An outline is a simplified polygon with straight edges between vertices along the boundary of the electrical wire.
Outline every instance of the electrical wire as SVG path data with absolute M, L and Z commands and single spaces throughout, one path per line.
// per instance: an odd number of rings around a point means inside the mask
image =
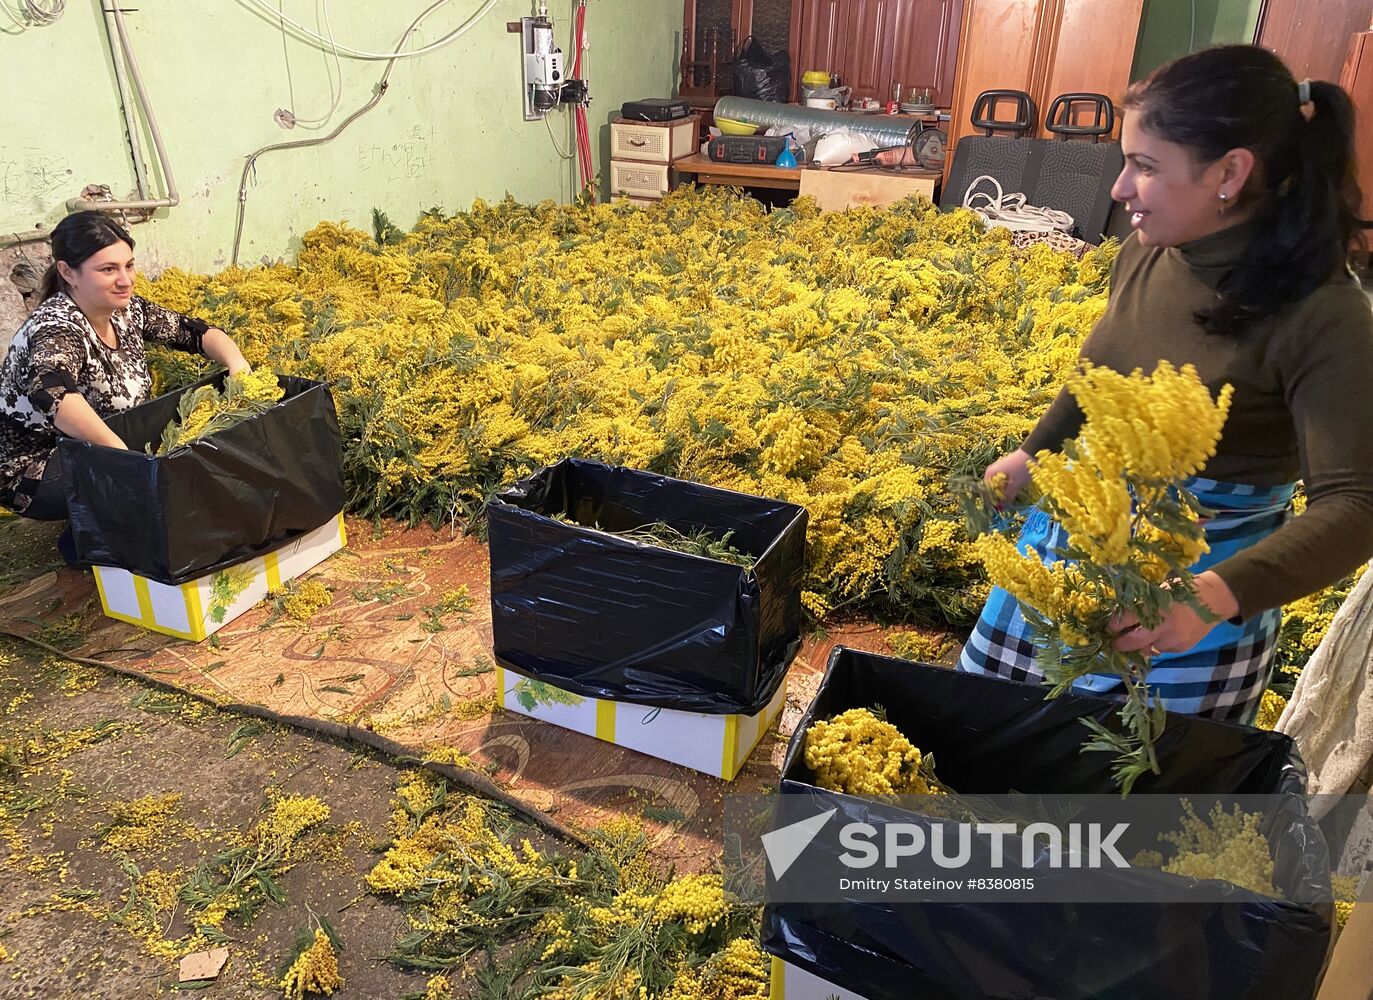
M 60 18 L 65 10 L 66 0 L 47 0 L 46 4 L 37 0 L 22 0 L 23 10 L 32 24 L 40 26 L 52 24 Z
M 570 153 L 564 150 L 558 141 L 552 129 L 550 121 L 550 115 L 544 114 L 543 120 L 547 128 L 550 139 L 557 153 L 562 160 L 569 160 L 579 156 L 579 148 Z
M 1190 29 L 1188 51 L 1188 55 L 1195 51 L 1196 25 L 1196 21 L 1197 7 L 1196 0 L 1191 0 L 1190 11 Z
M 406 52 L 400 51 L 413 28 L 407 29 L 393 53 L 373 53 L 341 45 L 334 46 L 334 50 L 341 55 L 360 60 L 392 62 L 399 59 L 415 58 L 433 52 L 457 39 L 468 31 L 487 13 L 494 7 L 498 0 L 487 0 L 483 5 L 457 28 L 433 42 L 418 49 Z M 237 0 L 237 2 L 257 8 L 264 18 L 273 21 L 284 22 L 291 27 L 299 38 L 321 46 L 330 44 L 330 40 L 319 35 L 273 8 L 264 0 Z M 445 4 L 449 0 L 439 0 Z
M 596 200 L 594 165 L 590 143 L 586 104 L 582 102 L 573 109 L 574 130 L 577 141 L 578 164 L 582 193 L 594 204 Z M 585 22 L 586 14 L 586 0 L 578 0 L 574 18 L 574 57 L 572 78 L 585 80 L 582 70 L 583 54 L 587 47 Z
M 10 8 L 8 0 L 0 0 L 0 8 L 19 30 L 18 32 L 5 31 L 6 34 L 19 34 L 29 29 L 30 25 L 21 19 Z
M 389 60 L 371 98 L 362 106 L 350 113 L 329 135 L 307 139 L 272 144 L 258 149 L 248 156 L 242 173 L 238 195 L 238 206 L 231 257 L 231 266 L 237 265 L 241 237 L 246 211 L 247 189 L 249 177 L 258 158 L 269 152 L 323 145 L 333 140 L 359 118 L 377 105 L 387 91 L 389 76 L 399 56 L 400 50 L 411 34 L 428 15 L 449 1 L 436 0 L 413 20 L 397 44 L 396 56 Z
M 337 109 L 342 97 L 342 78 L 341 63 L 338 48 L 335 42 L 328 10 L 328 0 L 320 0 L 320 6 L 330 45 L 333 51 L 335 72 L 338 82 L 336 90 L 333 76 L 329 75 L 327 57 L 325 65 L 330 88 L 331 100 L 329 111 L 322 117 L 310 119 L 296 117 L 292 108 L 291 113 L 294 124 L 306 128 L 322 126 L 330 119 Z
M 9 19 L 19 28 L 21 32 L 30 28 L 49 25 L 56 22 L 65 11 L 66 0 L 50 0 L 45 4 L 37 0 L 17 0 L 18 14 L 10 8 L 10 0 L 0 0 L 0 7 Z

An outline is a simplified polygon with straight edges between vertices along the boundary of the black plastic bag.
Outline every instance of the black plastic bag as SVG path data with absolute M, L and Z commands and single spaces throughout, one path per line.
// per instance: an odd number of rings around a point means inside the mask
M 1145 868 L 1106 873 L 1120 885 L 1120 902 L 770 903 L 764 913 L 764 948 L 776 956 L 872 1000 L 1036 1000 L 1156 1000 L 1268 1000 L 1306 1000 L 1313 995 L 1331 935 L 1331 907 L 1269 898 L 1237 889 L 1222 902 L 1211 892 L 1179 902 L 1176 877 Z M 837 807 L 842 821 L 909 820 L 918 815 L 891 805 L 819 789 L 804 762 L 804 733 L 812 722 L 852 708 L 882 705 L 889 720 L 938 761 L 939 779 L 962 794 L 1110 794 L 1110 753 L 1081 753 L 1084 716 L 1112 726 L 1118 702 L 1073 694 L 1045 702 L 1043 688 L 840 648 L 835 650 L 816 698 L 795 730 L 782 775 L 782 793 L 812 798 L 818 811 Z M 1329 859 L 1324 841 L 1306 809 L 1304 767 L 1287 736 L 1204 719 L 1171 715 L 1158 749 L 1163 774 L 1142 777 L 1131 797 L 1149 793 L 1177 795 L 1269 795 L 1283 803 L 1266 833 L 1274 849 L 1274 883 L 1290 899 L 1329 900 Z M 1172 896 L 1149 903 L 1150 882 L 1172 879 Z
M 176 585 L 272 549 L 331 520 L 347 501 L 342 479 L 339 425 L 328 385 L 296 377 L 279 378 L 286 397 L 268 411 L 160 456 L 144 454 L 145 445 L 159 443 L 163 428 L 175 417 L 181 394 L 211 381 L 222 388 L 224 373 L 106 418 L 106 423 L 130 448 L 126 451 L 61 437 L 54 459 L 61 462 L 76 553 L 83 563 L 120 567 L 163 584 Z
M 800 643 L 800 588 L 804 573 L 806 510 L 796 505 L 749 496 L 658 475 L 569 458 L 515 485 L 488 504 L 494 654 L 502 666 L 584 696 L 711 714 L 757 714 L 771 701 Z M 624 539 L 610 533 L 660 522 L 682 531 L 733 532 L 729 543 L 758 560 L 752 569 Z M 561 513 L 577 523 L 554 520 Z
M 734 82 L 734 92 L 736 96 L 783 103 L 789 101 L 790 85 L 790 70 L 788 53 L 782 51 L 769 55 L 762 45 L 754 36 L 750 35 L 741 44 L 735 56 L 733 72 Z

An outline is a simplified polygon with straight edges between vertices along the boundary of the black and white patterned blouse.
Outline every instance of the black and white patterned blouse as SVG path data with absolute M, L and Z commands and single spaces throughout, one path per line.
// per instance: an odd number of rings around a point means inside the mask
M 68 392 L 79 392 L 100 417 L 131 408 L 149 399 L 151 379 L 143 342 L 147 341 L 197 353 L 208 324 L 152 303 L 136 295 L 110 318 L 118 340 L 117 350 L 105 345 L 74 301 L 63 293 L 42 302 L 16 333 L 0 367 L 0 504 L 22 514 L 33 498 L 58 437 L 53 421 L 60 403 Z

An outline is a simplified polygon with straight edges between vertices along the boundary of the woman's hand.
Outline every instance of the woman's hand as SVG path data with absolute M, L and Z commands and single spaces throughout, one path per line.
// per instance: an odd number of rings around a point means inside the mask
M 250 366 L 233 340 L 221 329 L 212 327 L 206 331 L 201 342 L 202 352 L 208 357 L 224 366 L 231 376 L 250 370 Z
M 1198 644 L 1220 621 L 1234 617 L 1238 612 L 1238 602 L 1230 588 L 1220 576 L 1208 570 L 1192 579 L 1198 599 L 1215 617 L 1206 621 L 1191 606 L 1181 602 L 1172 603 L 1164 613 L 1162 622 L 1156 628 L 1148 629 L 1140 626 L 1137 616 L 1130 612 L 1122 612 L 1113 618 L 1110 627 L 1117 637 L 1113 644 L 1115 649 L 1126 652 L 1137 651 L 1148 657 L 1161 653 L 1186 652 Z
M 68 436 L 90 443 L 127 451 L 127 446 L 101 418 L 79 392 L 68 392 L 62 397 L 53 421 L 57 429 Z
M 1029 464 L 1032 460 L 1032 456 L 1022 448 L 1003 456 L 987 467 L 984 473 L 984 481 L 989 487 L 993 487 L 993 480 L 999 475 L 1005 475 L 1006 479 L 1001 488 L 1001 503 L 998 508 L 1012 503 L 1028 484 L 1030 480 Z

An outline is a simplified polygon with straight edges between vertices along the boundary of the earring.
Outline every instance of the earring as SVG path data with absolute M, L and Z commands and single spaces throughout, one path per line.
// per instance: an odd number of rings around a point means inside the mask
M 1223 217 L 1227 208 L 1228 196 L 1226 192 L 1222 191 L 1218 193 L 1218 198 L 1220 203 L 1218 207 L 1218 215 Z

